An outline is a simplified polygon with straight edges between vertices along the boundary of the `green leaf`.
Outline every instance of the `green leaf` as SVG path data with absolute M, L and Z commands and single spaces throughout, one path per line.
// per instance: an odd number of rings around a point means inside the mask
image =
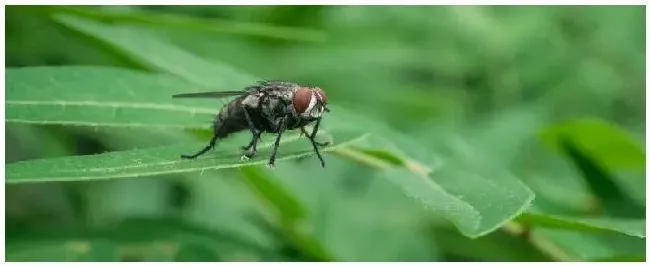
M 255 158 L 245 161 L 241 160 L 241 150 L 231 141 L 232 148 L 221 147 L 199 158 L 193 160 L 181 159 L 179 155 L 190 153 L 203 147 L 205 143 L 186 144 L 157 148 L 112 152 L 96 155 L 65 157 L 49 159 L 43 159 L 17 162 L 6 165 L 6 174 L 5 183 L 40 182 L 65 181 L 98 180 L 117 178 L 137 177 L 179 173 L 202 172 L 211 170 L 240 167 L 247 165 L 257 165 L 266 164 L 270 155 L 272 142 L 261 145 Z M 284 134 L 277 158 L 278 164 L 285 160 L 308 156 L 313 154 L 311 145 L 306 138 L 301 138 L 296 134 Z M 360 134 L 346 132 L 332 134 L 333 145 L 322 148 L 322 152 L 333 150 L 363 138 Z
M 499 156 L 483 156 L 483 159 L 491 159 L 495 164 L 499 164 L 505 167 L 515 164 L 521 164 L 521 159 L 527 150 L 529 142 L 534 140 L 534 134 L 544 127 L 549 118 L 549 114 L 548 107 L 535 103 L 517 106 L 508 108 L 497 113 L 493 113 L 486 116 L 470 126 L 462 134 L 467 137 L 467 142 L 475 151 L 479 151 L 484 154 L 499 154 Z M 470 150 L 467 156 L 472 156 Z
M 260 227 L 275 238 L 280 253 L 289 258 L 301 261 L 317 261 L 321 262 L 334 261 L 334 257 L 325 248 L 313 235 L 302 232 L 293 228 L 289 228 L 283 225 L 278 225 L 277 223 L 271 222 L 257 215 L 251 215 L 248 220 Z
M 189 262 L 209 262 L 222 261 L 218 256 L 218 255 L 215 251 L 203 246 L 194 244 L 188 244 L 180 247 L 180 249 L 176 255 L 174 261 Z
M 55 132 L 47 131 L 32 125 L 18 124 L 5 125 L 6 143 L 6 154 L 5 162 L 11 162 L 21 160 L 28 158 L 44 158 L 74 155 L 74 151 L 65 142 L 61 141 L 61 137 Z
M 510 220 L 516 217 L 530 206 L 535 196 L 529 188 L 507 170 L 503 162 L 489 157 L 492 153 L 488 146 L 479 146 L 480 140 L 485 140 L 499 132 L 515 131 L 509 123 L 499 123 L 496 119 L 483 126 L 490 128 L 490 134 L 474 134 L 473 138 L 463 137 L 456 134 L 437 136 L 433 145 L 424 147 L 406 138 L 398 138 L 399 147 L 384 141 L 375 141 L 373 137 L 365 139 L 362 151 L 369 147 L 380 147 L 394 155 L 389 156 L 375 152 L 364 154 L 376 160 L 364 159 L 368 164 L 383 168 L 397 167 L 387 171 L 381 175 L 397 185 L 410 197 L 422 203 L 427 208 L 441 214 L 452 221 L 465 236 L 476 238 L 494 231 Z M 528 132 L 532 132 L 540 123 L 530 123 L 517 129 L 509 142 L 503 144 L 501 155 L 505 157 L 514 156 Z M 534 118 L 541 119 L 542 114 L 535 114 L 536 108 L 511 115 L 514 121 Z M 417 162 L 410 154 L 418 154 Z M 360 157 L 359 153 L 352 157 Z M 426 165 L 421 162 L 431 162 Z M 503 160 L 507 163 L 511 160 Z M 359 145 L 354 143 L 355 148 Z
M 60 124 L 66 125 L 140 127 L 142 126 L 157 127 L 202 128 L 209 126 L 210 121 L 218 111 L 218 107 L 223 104 L 216 101 L 186 101 L 170 98 L 175 93 L 203 90 L 199 87 L 174 76 L 108 67 L 32 67 L 8 69 L 6 73 L 6 122 L 15 123 Z
M 200 85 L 211 87 L 215 90 L 232 90 L 239 89 L 254 82 L 257 78 L 243 71 L 213 60 L 208 60 L 199 57 L 175 46 L 161 36 L 151 31 L 136 27 L 111 25 L 73 16 L 63 15 L 57 15 L 54 19 L 63 25 L 107 44 L 131 58 L 143 64 L 149 68 L 173 74 Z
M 517 179 L 498 167 L 485 166 L 475 161 L 470 165 L 452 153 L 438 155 L 437 165 L 432 165 L 433 169 L 428 169 L 429 165 L 423 165 L 405 156 L 394 147 L 384 146 L 387 150 L 381 153 L 368 153 L 363 150 L 375 139 L 371 137 L 348 148 L 341 149 L 334 151 L 338 154 L 376 168 L 383 169 L 379 175 L 401 188 L 406 195 L 423 204 L 424 207 L 440 214 L 452 221 L 464 235 L 473 238 L 482 236 L 495 230 L 524 211 L 531 203 L 534 198 L 532 191 Z M 459 138 L 445 142 L 462 141 Z M 379 154 L 379 157 L 373 157 L 373 154 Z M 386 153 L 394 153 L 390 157 Z
M 542 253 L 529 242 L 524 239 L 517 236 L 513 236 L 501 231 L 497 231 L 489 235 L 476 239 L 469 239 L 465 237 L 457 232 L 443 229 L 434 230 L 433 236 L 445 253 L 475 260 L 483 262 L 487 261 L 496 262 L 511 262 L 515 261 L 522 262 L 547 262 L 552 260 Z
M 638 195 L 635 190 L 629 188 L 629 184 L 638 184 L 643 182 L 629 173 L 645 171 L 645 155 L 640 144 L 625 132 L 613 125 L 601 120 L 593 118 L 573 120 L 551 126 L 545 129 L 541 135 L 542 141 L 552 149 L 558 150 L 569 158 L 581 175 L 597 202 L 597 207 L 612 216 L 631 218 L 643 218 L 645 214 L 643 203 L 635 199 Z
M 570 140 L 565 140 L 563 146 L 570 157 L 583 174 L 585 180 L 593 194 L 595 195 L 606 212 L 613 216 L 621 217 L 636 218 L 645 217 L 645 208 L 635 202 L 633 198 L 624 191 L 614 180 L 609 171 L 597 163 L 581 150 L 577 148 L 575 144 Z
M 645 153 L 641 144 L 635 140 L 627 133 L 615 126 L 604 121 L 596 119 L 580 119 L 557 124 L 547 128 L 543 131 L 541 136 L 543 141 L 551 148 L 558 150 L 563 150 L 562 144 L 564 139 L 574 142 L 580 150 L 611 170 L 619 169 L 623 168 L 645 170 Z
M 22 262 L 43 262 L 60 261 L 79 262 L 96 261 L 101 262 L 118 261 L 116 254 L 116 246 L 109 241 L 95 240 L 77 240 L 72 239 L 68 240 L 58 240 L 22 241 L 7 241 L 6 257 L 7 261 Z
M 283 230 L 278 230 L 284 239 L 310 257 L 317 258 L 321 261 L 330 261 L 334 259 L 329 253 L 313 235 L 302 231 L 301 228 L 305 223 L 305 219 L 307 215 L 307 210 L 295 196 L 278 183 L 274 182 L 270 175 L 257 167 L 241 167 L 243 181 L 257 194 L 261 201 L 265 202 L 275 211 L 275 215 L 278 216 L 277 227 Z
M 105 227 L 98 227 L 78 226 L 72 230 L 68 228 L 44 229 L 31 229 L 16 231 L 7 242 L 7 257 L 9 261 L 138 261 L 145 260 L 170 261 L 175 260 L 215 261 L 219 259 L 217 250 L 247 252 L 260 256 L 269 251 L 260 246 L 232 233 L 219 230 L 210 230 L 174 219 L 162 218 L 158 219 L 139 218 L 125 220 L 117 224 Z
M 591 260 L 589 261 L 600 262 L 646 262 L 646 255 L 644 254 L 635 254 L 633 255 L 624 255 L 607 257 L 603 257 L 596 259 Z
M 554 228 L 563 229 L 568 229 L 589 232 L 609 232 L 620 233 L 641 238 L 645 238 L 645 219 L 630 219 L 601 217 L 593 218 L 575 217 L 563 216 L 532 212 L 528 212 L 518 217 L 517 221 L 521 222 L 529 226 Z
M 269 178 L 283 184 L 284 188 L 300 199 L 300 201 L 309 211 L 306 221 L 299 231 L 315 235 L 323 246 L 333 254 L 337 261 L 394 261 L 409 257 L 409 261 L 429 261 L 436 258 L 431 249 L 430 237 L 412 229 L 421 225 L 421 216 L 431 216 L 430 210 L 422 209 L 391 183 L 377 176 L 378 170 L 357 164 L 342 156 L 326 156 L 327 168 L 323 169 L 310 158 L 306 158 L 279 165 L 272 171 L 273 175 Z M 338 149 L 334 155 L 339 155 Z
M 464 235 L 474 238 L 490 233 L 520 214 L 529 206 L 534 198 L 533 192 L 519 180 L 501 166 L 495 166 L 493 162 L 485 159 L 485 155 L 460 136 L 442 137 L 436 141 L 439 145 L 431 147 L 425 147 L 383 126 L 350 115 L 347 119 L 355 122 L 353 124 L 374 131 L 382 132 L 382 136 L 371 135 L 362 141 L 347 148 L 335 150 L 336 154 L 352 159 L 374 168 L 383 170 L 379 175 L 401 188 L 405 194 L 423 204 L 426 208 L 442 215 L 452 221 Z M 333 118 L 329 128 L 337 128 L 341 126 Z
M 293 41 L 298 41 L 319 42 L 324 41 L 327 37 L 323 32 L 311 29 L 303 28 L 269 25 L 260 23 L 246 22 L 209 18 L 200 18 L 189 16 L 170 14 L 163 14 L 159 12 L 149 12 L 141 9 L 130 12 L 123 12 L 106 9 L 102 10 L 95 8 L 63 6 L 51 6 L 53 7 L 40 8 L 51 14 L 56 13 L 62 14 L 75 15 L 81 17 L 109 22 L 113 22 L 159 28 L 164 28 L 196 31 L 201 33 L 218 34 L 230 34 L 256 36 Z
M 464 235 L 473 238 L 482 236 L 495 230 L 524 211 L 530 204 L 534 197 L 531 191 L 524 185 L 515 179 L 501 178 L 487 172 L 482 173 L 456 165 L 438 168 L 428 175 L 415 174 L 404 169 L 392 169 L 385 172 L 383 176 L 402 188 L 407 195 L 416 199 L 426 207 L 445 216 L 453 222 Z
M 541 239 L 542 238 L 551 242 L 569 256 L 570 260 L 575 261 L 590 261 L 609 260 L 617 258 L 637 258 L 645 255 L 645 240 L 640 238 L 616 233 L 610 233 L 592 234 L 576 231 L 545 228 L 540 228 L 532 231 L 531 238 Z
M 267 173 L 257 167 L 241 167 L 240 170 L 242 173 L 242 180 L 250 187 L 252 191 L 256 193 L 261 200 L 266 202 L 276 213 L 276 215 L 280 217 L 280 222 L 289 226 L 293 226 L 307 215 L 307 212 L 304 206 L 280 184 L 273 181 Z

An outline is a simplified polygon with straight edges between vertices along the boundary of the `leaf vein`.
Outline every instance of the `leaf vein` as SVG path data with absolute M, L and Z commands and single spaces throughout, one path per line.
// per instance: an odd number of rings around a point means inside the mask
M 219 111 L 218 109 L 188 107 L 176 105 L 149 103 L 136 103 L 114 102 L 81 101 L 63 101 L 59 100 L 51 101 L 36 101 L 14 100 L 7 100 L 6 105 L 58 105 L 64 108 L 68 106 L 84 106 L 108 108 L 121 108 L 144 109 L 153 109 L 171 111 L 205 114 L 214 114 Z

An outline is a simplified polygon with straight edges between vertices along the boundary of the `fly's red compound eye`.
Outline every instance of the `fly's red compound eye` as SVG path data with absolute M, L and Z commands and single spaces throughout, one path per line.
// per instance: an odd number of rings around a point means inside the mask
M 295 111 L 299 114 L 301 114 L 308 110 L 311 106 L 313 106 L 312 100 L 313 96 L 312 91 L 306 88 L 299 88 L 295 93 L 293 97 L 293 104 Z

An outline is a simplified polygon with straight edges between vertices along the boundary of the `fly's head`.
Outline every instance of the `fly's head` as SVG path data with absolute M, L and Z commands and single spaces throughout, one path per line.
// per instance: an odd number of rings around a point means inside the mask
M 299 115 L 301 118 L 308 119 L 316 119 L 321 117 L 324 112 L 329 112 L 329 109 L 327 107 L 327 97 L 324 91 L 320 88 L 305 87 L 301 87 L 295 91 L 292 101 L 295 113 Z

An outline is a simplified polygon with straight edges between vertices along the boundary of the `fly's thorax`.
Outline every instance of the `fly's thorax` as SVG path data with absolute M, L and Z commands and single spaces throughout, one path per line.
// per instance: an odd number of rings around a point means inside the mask
M 256 108 L 259 106 L 260 102 L 261 96 L 263 96 L 263 92 L 258 92 L 256 93 L 247 95 L 241 102 L 242 105 L 254 108 Z
M 274 98 L 268 98 L 262 106 L 262 109 L 265 114 L 270 117 L 277 117 L 282 116 L 287 113 L 287 106 L 284 101 L 278 98 L 272 97 Z
M 287 103 L 291 103 L 293 93 L 291 89 L 284 89 L 276 88 L 274 89 L 265 89 L 256 91 L 248 95 L 242 100 L 242 104 L 252 108 L 257 108 L 261 106 L 270 105 L 276 105 L 278 101 Z

